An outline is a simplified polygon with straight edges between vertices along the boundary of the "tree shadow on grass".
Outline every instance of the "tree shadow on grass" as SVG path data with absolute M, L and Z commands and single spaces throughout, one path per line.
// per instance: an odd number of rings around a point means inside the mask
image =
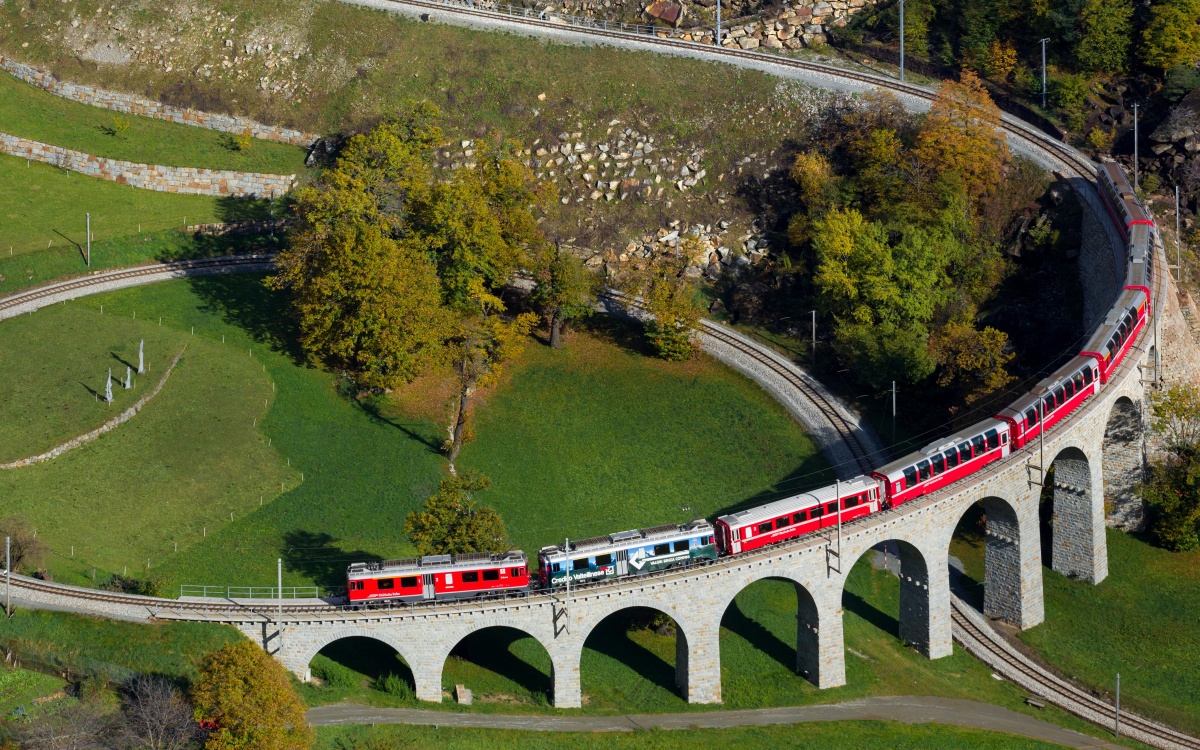
M 616 314 L 597 314 L 571 323 L 573 330 L 588 333 L 604 342 L 618 347 L 628 352 L 647 357 L 656 357 L 655 353 L 644 335 L 644 326 L 631 318 Z
M 397 652 L 384 642 L 370 638 L 354 636 L 334 641 L 318 652 L 333 661 L 366 676 L 372 680 L 376 680 L 388 674 L 394 674 L 407 682 L 410 687 L 415 687 L 415 681 L 410 667 Z
M 734 601 L 726 611 L 721 622 L 722 627 L 741 637 L 757 649 L 793 672 L 796 670 L 796 649 L 782 640 L 760 623 L 742 611 L 737 601 Z
M 453 648 L 450 655 L 507 678 L 532 694 L 550 695 L 553 687 L 551 677 L 515 654 L 512 649 L 515 643 L 524 639 L 533 639 L 525 633 L 509 627 L 489 627 L 468 635 Z
M 675 681 L 675 667 L 632 639 L 629 632 L 631 625 L 635 619 L 644 619 L 644 613 L 648 611 L 657 614 L 657 610 L 647 610 L 643 608 L 632 608 L 611 615 L 596 626 L 586 639 L 585 646 L 626 666 L 648 681 L 671 692 L 679 693 Z
M 360 550 L 353 551 L 344 549 L 334 544 L 337 540 L 327 533 L 294 530 L 284 534 L 282 556 L 285 569 L 291 572 L 299 572 L 322 586 L 346 586 L 346 567 L 352 562 L 378 562 L 383 559 L 377 555 Z
M 442 439 L 439 433 L 427 431 L 422 432 L 419 428 L 429 426 L 420 422 L 406 424 L 384 413 L 380 406 L 380 402 L 372 398 L 351 399 L 352 403 L 370 420 L 376 424 L 388 426 L 400 431 L 413 440 L 426 446 L 428 452 L 440 456 L 442 452 Z
M 899 634 L 899 620 L 883 612 L 858 595 L 849 591 L 843 591 L 843 608 L 853 613 L 885 633 L 898 638 Z
M 254 341 L 289 357 L 297 365 L 305 365 L 306 358 L 299 344 L 299 330 L 282 294 L 264 287 L 262 274 L 229 274 L 188 278 L 191 288 L 202 300 L 201 311 L 219 316 L 224 322 L 246 331 Z
M 725 515 L 756 507 L 813 489 L 833 484 L 836 477 L 836 471 L 827 465 L 825 458 L 816 452 L 769 488 L 734 504 L 721 509 L 714 516 Z

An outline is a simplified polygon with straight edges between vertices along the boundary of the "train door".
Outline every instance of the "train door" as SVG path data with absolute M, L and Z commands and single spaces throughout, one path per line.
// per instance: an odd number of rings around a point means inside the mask
M 624 576 L 628 574 L 628 559 L 627 550 L 622 549 L 615 552 L 615 561 L 617 576 Z
M 431 600 L 435 598 L 435 591 L 434 574 L 423 574 L 423 599 L 427 600 Z

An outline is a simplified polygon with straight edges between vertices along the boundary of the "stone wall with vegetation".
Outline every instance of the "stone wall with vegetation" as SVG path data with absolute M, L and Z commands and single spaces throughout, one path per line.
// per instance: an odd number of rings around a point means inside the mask
M 142 97 L 80 84 L 60 81 L 49 72 L 0 55 L 0 68 L 26 82 L 63 98 L 115 111 L 235 134 L 249 133 L 255 138 L 306 147 L 314 143 L 321 136 L 278 126 L 269 125 L 245 118 L 230 115 L 209 113 L 193 109 L 173 106 Z
M 161 192 L 236 197 L 270 197 L 282 195 L 289 191 L 295 179 L 295 175 L 279 175 L 144 164 L 100 157 L 0 132 L 0 153 L 51 164 L 57 167 L 132 186 Z

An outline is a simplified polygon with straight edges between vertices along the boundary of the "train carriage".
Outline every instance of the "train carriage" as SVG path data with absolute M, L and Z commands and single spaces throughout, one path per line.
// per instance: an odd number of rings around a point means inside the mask
M 685 524 L 672 524 L 640 530 L 633 530 L 541 548 L 538 556 L 540 576 L 543 584 L 550 587 L 566 585 L 567 581 L 581 583 L 628 575 L 640 575 L 686 564 L 698 560 L 715 560 L 717 556 L 713 525 L 701 519 Z
M 721 517 L 716 521 L 717 543 L 721 551 L 727 554 L 736 554 L 774 544 L 838 524 L 839 519 L 844 523 L 880 510 L 879 486 L 875 480 L 867 476 L 859 476 L 850 480 Z
M 1148 296 L 1144 291 L 1137 289 L 1127 289 L 1121 294 L 1104 323 L 1097 329 L 1080 354 L 1094 358 L 1098 363 L 1101 382 L 1105 384 L 1133 345 L 1146 322 L 1148 310 Z
M 1031 392 L 1027 393 L 996 415 L 1009 424 L 1013 450 L 1018 450 L 1060 421 L 1081 405 L 1088 398 L 1099 391 L 1101 383 L 1098 363 L 1091 357 L 1079 355 L 1041 381 Z
M 477 553 L 458 555 L 437 555 L 372 563 L 354 563 L 348 567 L 348 599 L 353 603 L 383 601 L 417 602 L 421 601 L 462 599 L 502 593 L 527 591 L 530 584 L 526 554 L 520 550 L 499 554 Z
M 1107 160 L 1102 162 L 1097 171 L 1098 185 L 1101 199 L 1124 240 L 1128 243 L 1134 226 L 1153 226 L 1153 222 L 1138 202 L 1133 190 L 1119 165 Z
M 872 474 L 881 484 L 887 507 L 893 507 L 939 489 L 981 469 L 988 464 L 1008 455 L 1011 449 L 1008 422 L 992 417 L 960 432 L 955 436 L 939 441 L 876 470 Z

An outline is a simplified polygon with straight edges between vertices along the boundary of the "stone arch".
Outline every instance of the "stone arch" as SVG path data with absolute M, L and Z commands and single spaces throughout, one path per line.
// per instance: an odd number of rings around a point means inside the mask
M 827 613 L 823 619 L 821 609 L 806 584 L 788 572 L 779 570 L 757 571 L 736 586 L 730 586 L 729 596 L 718 602 L 713 612 L 720 615 L 720 626 L 737 634 L 760 650 L 768 653 L 818 687 L 829 686 L 822 683 L 820 634 L 824 625 L 828 625 L 831 618 Z M 764 631 L 761 625 L 750 620 L 736 606 L 736 599 L 750 587 L 767 580 L 782 581 L 791 584 L 796 594 L 796 645 L 794 649 L 773 634 Z M 793 651 L 787 659 L 783 655 L 784 651 Z
M 866 555 L 880 555 L 884 567 L 900 579 L 898 623 L 896 633 L 901 641 L 931 658 L 940 658 L 953 652 L 950 629 L 949 585 L 945 546 L 934 552 L 920 549 L 913 541 L 891 536 L 853 555 L 846 555 L 843 571 L 842 606 L 870 619 L 874 619 L 881 628 L 887 629 L 889 624 L 878 620 L 880 613 L 868 604 L 845 592 L 845 580 L 851 571 Z
M 496 621 L 486 621 L 466 630 L 455 633 L 446 639 L 446 649 L 437 670 L 439 683 L 443 676 L 446 662 L 453 656 L 465 657 L 479 667 L 509 679 L 535 695 L 543 691 L 548 699 L 553 697 L 556 703 L 561 696 L 555 695 L 556 675 L 563 666 L 555 663 L 554 654 L 536 635 L 528 631 L 523 625 L 501 619 Z M 549 664 L 549 674 L 543 674 L 537 667 L 514 652 L 512 648 L 519 641 L 532 641 L 544 653 Z
M 1107 418 L 1102 449 L 1103 479 L 1105 498 L 1105 514 L 1108 522 L 1121 530 L 1140 531 L 1144 525 L 1144 504 L 1135 491 L 1137 483 L 1144 479 L 1145 470 L 1142 413 L 1140 405 L 1127 396 L 1121 394 L 1113 403 Z
M 420 698 L 422 683 L 422 677 L 407 645 L 383 630 L 352 627 L 344 627 L 322 633 L 307 643 L 297 655 L 290 659 L 285 658 L 285 662 L 305 683 L 311 679 L 310 663 L 324 649 L 335 642 L 351 638 L 362 638 L 376 641 L 391 647 L 412 671 L 417 694 Z M 285 634 L 284 641 L 285 648 L 288 640 Z
M 1050 493 L 1052 505 L 1050 517 L 1051 536 L 1050 561 L 1052 569 L 1066 576 L 1098 583 L 1107 577 L 1107 554 L 1105 534 L 1102 474 L 1100 465 L 1091 459 L 1081 446 L 1069 444 L 1059 450 L 1049 465 L 1053 473 L 1053 482 L 1043 488 L 1043 502 Z
M 1004 621 L 1023 629 L 1036 625 L 1044 620 L 1041 573 L 1041 550 L 1037 524 L 1036 503 L 1015 503 L 995 495 L 990 495 L 963 507 L 955 528 L 956 534 L 966 519 L 978 512 L 983 521 L 984 571 L 982 609 L 986 616 Z
M 673 606 L 656 598 L 632 597 L 615 600 L 612 605 L 598 609 L 584 622 L 578 625 L 578 647 L 580 652 L 603 623 L 614 616 L 634 610 L 652 610 L 668 616 L 674 621 L 676 642 L 674 673 L 674 684 L 684 698 L 693 703 L 720 703 L 719 644 L 718 640 L 719 624 L 704 618 L 711 612 L 696 610 L 693 617 L 685 617 Z M 652 674 L 653 661 L 646 661 L 638 670 L 649 680 L 659 682 L 659 678 Z

